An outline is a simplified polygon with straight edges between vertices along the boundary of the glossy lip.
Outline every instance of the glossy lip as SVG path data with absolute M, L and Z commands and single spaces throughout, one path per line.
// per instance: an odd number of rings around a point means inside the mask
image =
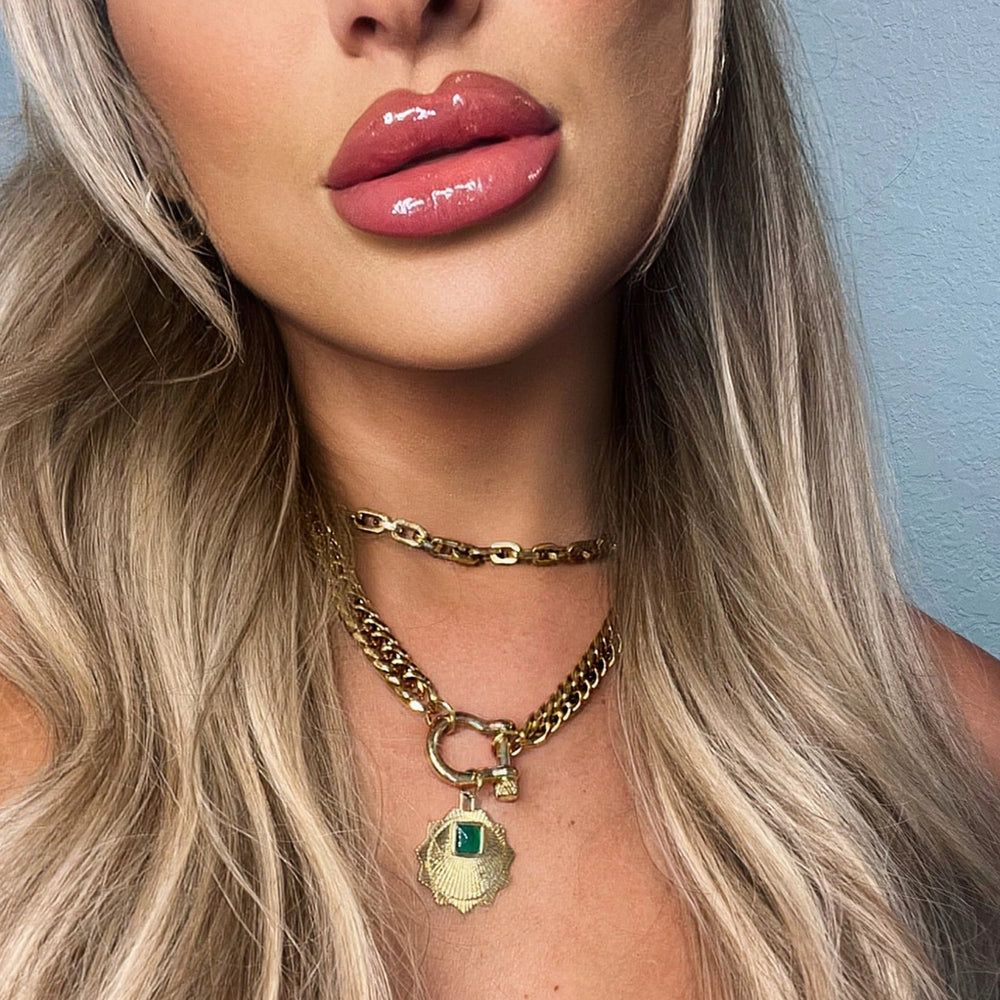
M 522 201 L 537 188 L 556 155 L 561 141 L 558 118 L 511 81 L 482 72 L 461 71 L 448 75 L 433 93 L 425 95 L 405 90 L 392 91 L 379 98 L 353 123 L 325 177 L 335 209 L 348 223 L 363 230 L 390 235 L 432 235 L 449 231 L 486 219 Z

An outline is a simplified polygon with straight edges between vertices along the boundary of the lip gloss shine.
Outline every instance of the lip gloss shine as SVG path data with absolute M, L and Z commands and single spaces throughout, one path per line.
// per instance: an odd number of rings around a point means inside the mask
M 399 90 L 382 96 L 351 126 L 326 178 L 335 211 L 347 222 L 358 229 L 382 235 L 419 237 L 448 233 L 486 220 L 522 202 L 538 188 L 559 151 L 561 140 L 558 123 L 552 114 L 512 82 L 483 73 L 461 72 L 449 75 L 432 95 L 421 95 Z

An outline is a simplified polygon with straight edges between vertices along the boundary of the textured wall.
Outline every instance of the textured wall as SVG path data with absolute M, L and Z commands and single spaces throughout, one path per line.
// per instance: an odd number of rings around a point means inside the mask
M 15 127 L 11 119 L 17 109 L 17 100 L 14 77 L 8 54 L 1 34 L 0 37 L 0 170 L 9 164 L 15 153 L 17 146 L 17 136 Z
M 812 107 L 821 162 L 845 251 L 846 268 L 869 340 L 879 411 L 896 475 L 895 498 L 902 519 L 901 566 L 920 605 L 952 627 L 1000 656 L 1000 182 L 1000 3 L 996 0 L 788 0 L 804 53 L 802 83 Z M 16 104 L 5 54 L 0 51 L 0 115 L 12 113 Z M 4 135 L 0 164 L 12 156 L 13 138 Z
M 1000 655 L 1000 179 L 1000 4 L 995 0 L 789 0 L 805 54 L 804 88 L 813 102 L 815 135 L 870 348 L 880 414 L 896 476 L 897 502 L 906 537 L 901 563 L 920 606 L 995 654 Z

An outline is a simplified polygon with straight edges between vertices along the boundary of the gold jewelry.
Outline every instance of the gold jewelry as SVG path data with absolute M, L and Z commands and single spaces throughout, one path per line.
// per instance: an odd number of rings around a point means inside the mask
M 313 527 L 341 587 L 336 607 L 344 625 L 395 694 L 413 711 L 423 714 L 429 728 L 426 747 L 430 763 L 440 777 L 460 790 L 459 805 L 439 821 L 429 823 L 427 839 L 415 850 L 419 861 L 418 880 L 430 889 L 436 902 L 466 913 L 477 906 L 490 904 L 508 881 L 514 853 L 507 842 L 505 829 L 476 804 L 476 796 L 484 784 L 491 784 L 497 800 L 515 801 L 519 793 L 519 777 L 511 760 L 524 750 L 541 745 L 582 709 L 617 658 L 619 641 L 609 618 L 582 658 L 550 697 L 519 728 L 512 720 L 484 720 L 469 713 L 457 711 L 439 695 L 432 681 L 416 665 L 369 602 L 331 527 L 314 520 Z M 489 736 L 498 763 L 492 767 L 455 770 L 442 758 L 440 743 L 460 726 Z
M 527 548 L 513 542 L 499 541 L 487 546 L 480 546 L 432 535 L 421 524 L 401 519 L 395 519 L 373 510 L 361 509 L 349 513 L 349 523 L 359 531 L 376 535 L 385 534 L 395 541 L 410 547 L 422 550 L 435 557 L 466 565 L 481 565 L 488 562 L 494 565 L 530 564 L 537 566 L 548 566 L 560 563 L 584 563 L 602 559 L 612 554 L 615 548 L 614 543 L 603 537 L 575 542 L 565 546 L 546 542 Z

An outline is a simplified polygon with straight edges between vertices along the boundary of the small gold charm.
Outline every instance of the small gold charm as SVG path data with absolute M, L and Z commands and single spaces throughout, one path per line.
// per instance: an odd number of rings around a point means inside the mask
M 477 906 L 491 904 L 499 891 L 508 884 L 514 852 L 507 842 L 504 827 L 492 821 L 485 811 L 475 806 L 475 793 L 463 790 L 460 805 L 440 820 L 429 824 L 427 840 L 415 850 L 420 863 L 418 880 L 430 889 L 439 905 L 451 905 L 464 914 Z

